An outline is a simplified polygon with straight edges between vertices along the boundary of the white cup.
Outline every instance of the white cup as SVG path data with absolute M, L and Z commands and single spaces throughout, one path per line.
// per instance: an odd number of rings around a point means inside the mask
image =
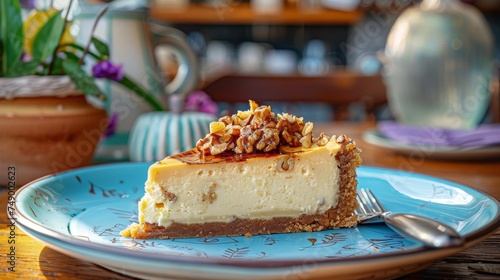
M 290 50 L 269 50 L 266 55 L 265 62 L 265 68 L 267 72 L 274 74 L 291 74 L 297 71 L 297 63 L 298 59 L 296 53 Z
M 250 42 L 244 42 L 239 46 L 238 53 L 238 67 L 239 71 L 247 73 L 258 73 L 264 69 L 264 64 L 266 52 L 269 48 L 266 44 Z

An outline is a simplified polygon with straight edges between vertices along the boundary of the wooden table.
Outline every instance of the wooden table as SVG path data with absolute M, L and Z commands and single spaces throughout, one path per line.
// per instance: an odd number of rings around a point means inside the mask
M 462 161 L 445 161 L 433 160 L 417 155 L 410 157 L 401 156 L 369 144 L 362 140 L 361 136 L 363 132 L 374 124 L 342 124 L 317 124 L 316 129 L 327 132 L 344 133 L 355 139 L 362 150 L 363 165 L 397 169 L 440 177 L 475 188 L 500 199 L 500 159 L 485 161 L 466 162 Z M 0 229 L 0 254 L 2 255 L 0 269 L 2 279 L 128 279 L 132 278 L 114 273 L 95 265 L 62 254 L 47 247 L 24 234 L 20 229 L 15 230 L 16 250 L 15 272 L 9 272 L 6 255 L 10 252 L 8 241 L 10 236 L 9 222 L 5 210 L 7 206 L 8 194 L 4 191 L 0 196 L 0 221 L 3 225 Z M 498 279 L 500 275 L 500 231 L 496 231 L 488 238 L 476 246 L 442 260 L 423 270 L 403 277 L 400 279 Z

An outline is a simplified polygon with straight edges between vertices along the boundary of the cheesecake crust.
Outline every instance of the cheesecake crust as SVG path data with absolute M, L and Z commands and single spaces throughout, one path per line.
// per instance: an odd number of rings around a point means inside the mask
M 172 238 L 195 237 L 230 236 L 252 235 L 276 233 L 307 232 L 317 231 L 334 228 L 347 227 L 351 227 L 357 225 L 357 216 L 352 213 L 357 206 L 356 194 L 357 196 L 357 186 L 356 169 L 361 163 L 360 151 L 353 140 L 346 138 L 336 156 L 339 166 L 340 177 L 339 178 L 339 199 L 337 205 L 320 214 L 306 215 L 302 215 L 296 218 L 288 217 L 276 217 L 269 219 L 244 219 L 236 218 L 229 222 L 211 222 L 191 224 L 173 223 L 167 227 L 159 226 L 153 223 L 135 224 L 122 232 L 122 236 L 140 239 L 162 238 L 163 239 Z

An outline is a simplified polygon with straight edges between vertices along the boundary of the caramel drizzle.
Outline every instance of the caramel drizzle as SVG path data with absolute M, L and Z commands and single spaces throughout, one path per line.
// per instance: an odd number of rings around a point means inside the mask
M 276 156 L 281 154 L 280 152 L 262 153 L 237 154 L 233 152 L 227 151 L 217 155 L 210 155 L 210 154 L 200 157 L 200 153 L 196 149 L 193 149 L 177 154 L 169 156 L 168 158 L 176 159 L 184 163 L 191 164 L 202 164 L 225 163 L 243 162 L 252 158 L 266 158 Z

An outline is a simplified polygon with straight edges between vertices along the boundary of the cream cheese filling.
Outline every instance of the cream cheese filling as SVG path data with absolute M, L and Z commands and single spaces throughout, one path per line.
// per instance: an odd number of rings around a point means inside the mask
M 236 218 L 247 219 L 268 219 L 274 217 L 297 217 L 303 214 L 320 214 L 337 205 L 339 168 L 335 156 L 340 146 L 331 140 L 326 146 L 311 148 L 299 153 L 255 158 L 242 162 L 203 164 L 189 164 L 173 159 L 168 158 L 151 166 L 146 184 L 146 193 L 139 203 L 139 221 L 153 223 L 163 226 L 168 226 L 173 222 L 188 224 L 210 222 L 228 222 Z

